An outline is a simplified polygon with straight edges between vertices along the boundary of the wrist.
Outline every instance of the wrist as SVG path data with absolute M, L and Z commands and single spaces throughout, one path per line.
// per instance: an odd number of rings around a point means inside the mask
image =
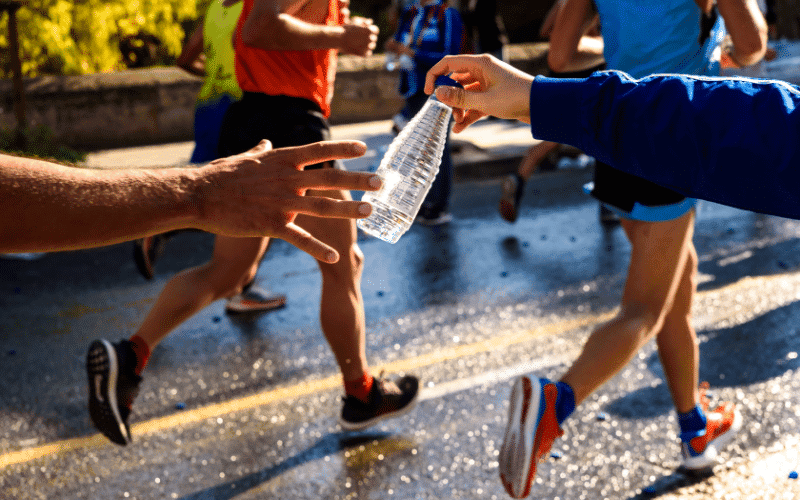
M 176 198 L 172 217 L 175 223 L 183 227 L 200 228 L 203 224 L 205 210 L 204 206 L 208 202 L 210 185 L 204 173 L 207 166 L 196 168 L 190 167 L 175 169 L 175 177 L 171 182 L 174 186 L 174 191 Z
M 328 43 L 321 42 L 325 45 L 338 51 L 346 51 L 348 47 L 346 41 L 347 30 L 344 25 L 339 25 L 337 26 L 325 26 L 322 30 L 322 37 L 328 41 Z
M 525 123 L 530 123 L 531 115 L 531 96 L 533 80 L 533 76 L 529 78 L 524 78 L 519 80 L 515 94 L 517 97 L 514 101 L 517 105 L 512 111 L 514 114 L 514 118 Z

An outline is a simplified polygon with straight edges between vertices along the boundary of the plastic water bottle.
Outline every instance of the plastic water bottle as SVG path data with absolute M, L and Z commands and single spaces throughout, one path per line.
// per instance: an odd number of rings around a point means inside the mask
M 438 172 L 448 132 L 452 109 L 432 95 L 417 114 L 392 142 L 376 172 L 382 178 L 383 186 L 378 192 L 366 192 L 361 200 L 371 203 L 373 208 L 371 215 L 365 219 L 361 219 L 356 223 L 364 232 L 394 244 L 411 226 Z M 443 85 L 460 86 L 454 81 L 446 77 L 439 77 L 436 82 L 437 86 Z

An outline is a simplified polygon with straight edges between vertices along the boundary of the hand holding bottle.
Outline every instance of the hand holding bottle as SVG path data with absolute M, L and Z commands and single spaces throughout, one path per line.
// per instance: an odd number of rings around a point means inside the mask
M 411 226 L 438 172 L 450 124 L 451 108 L 432 96 L 422 108 L 393 140 L 382 160 L 376 173 L 383 180 L 383 186 L 379 191 L 372 193 L 366 192 L 361 200 L 372 204 L 373 210 L 369 217 L 358 221 L 357 226 L 366 233 L 394 244 Z M 436 83 L 440 85 L 458 85 L 455 81 L 441 76 Z
M 530 123 L 530 93 L 533 76 L 517 69 L 488 54 L 473 55 L 446 56 L 431 68 L 427 74 L 424 91 L 429 94 L 433 93 L 436 78 L 442 75 L 448 75 L 454 80 L 463 85 L 463 89 L 446 86 L 440 87 L 436 92 L 436 97 L 442 102 L 452 107 L 455 123 L 453 131 L 460 132 L 483 116 L 490 115 Z

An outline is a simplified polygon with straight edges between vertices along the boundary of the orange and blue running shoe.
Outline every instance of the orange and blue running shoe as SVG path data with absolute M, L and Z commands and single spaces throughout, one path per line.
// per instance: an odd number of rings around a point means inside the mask
M 514 498 L 523 498 L 529 495 L 532 483 L 535 477 L 537 464 L 550 450 L 555 439 L 563 435 L 563 431 L 559 426 L 556 416 L 556 404 L 558 397 L 558 387 L 552 382 L 522 375 L 514 382 L 510 399 L 509 418 L 499 456 L 499 471 L 501 480 L 508 494 Z
M 742 416 L 733 403 L 729 402 L 722 402 L 711 411 L 709 407 L 710 403 L 706 393 L 709 384 L 705 383 L 700 388 L 700 404 L 706 416 L 706 429 L 698 435 L 682 441 L 682 468 L 691 471 L 702 471 L 710 469 L 717 463 L 719 450 L 730 442 L 742 426 Z

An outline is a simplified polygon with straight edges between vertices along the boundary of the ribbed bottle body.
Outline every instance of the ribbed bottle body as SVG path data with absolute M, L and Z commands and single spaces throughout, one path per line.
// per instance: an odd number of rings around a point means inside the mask
M 383 187 L 377 192 L 365 192 L 362 201 L 369 201 L 374 209 L 368 218 L 359 220 L 357 224 L 364 232 L 391 243 L 397 242 L 402 234 L 410 228 L 438 172 L 447 136 L 452 109 L 431 97 L 417 114 L 392 142 L 376 172 L 383 180 Z

